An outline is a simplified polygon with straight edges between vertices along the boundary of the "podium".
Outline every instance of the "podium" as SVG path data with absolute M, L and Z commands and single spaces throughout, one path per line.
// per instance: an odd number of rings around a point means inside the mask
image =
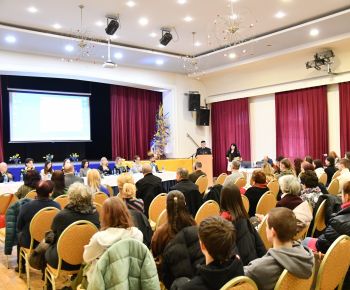
M 208 178 L 208 186 L 212 186 L 213 184 L 213 159 L 212 155 L 197 155 L 196 160 L 202 163 L 202 171 L 205 172 Z

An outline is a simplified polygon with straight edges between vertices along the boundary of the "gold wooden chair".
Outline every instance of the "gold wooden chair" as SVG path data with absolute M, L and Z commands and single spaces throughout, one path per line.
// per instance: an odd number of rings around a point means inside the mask
M 88 244 L 91 238 L 98 230 L 95 225 L 88 221 L 84 220 L 80 220 L 75 222 L 70 225 L 63 231 L 58 240 L 57 245 L 58 260 L 58 264 L 57 268 L 53 268 L 48 263 L 45 269 L 45 290 L 47 285 L 47 279 L 51 282 L 53 290 L 56 290 L 56 279 L 62 274 L 70 275 L 77 274 L 79 270 L 68 271 L 61 269 L 62 265 L 62 260 L 72 265 L 81 265 L 83 261 L 83 256 L 84 246 Z
M 60 204 L 61 208 L 62 209 L 66 208 L 65 207 L 69 202 L 69 200 L 68 195 L 61 195 L 57 197 L 53 200 L 56 202 Z
M 0 194 L 0 215 L 5 215 L 8 208 L 14 195 L 10 193 Z
M 232 279 L 219 289 L 222 290 L 258 290 L 257 286 L 253 280 L 248 277 L 244 276 L 239 276 Z
M 112 187 L 109 185 L 105 184 L 104 186 L 106 187 L 109 193 L 110 198 L 111 197 L 114 196 L 114 192 Z
M 259 200 L 259 201 L 256 208 L 256 213 L 259 214 L 266 215 L 271 209 L 275 207 L 277 202 L 276 198 L 272 192 L 268 191 L 264 193 Z
M 225 173 L 221 173 L 218 177 L 215 184 L 218 184 L 223 185 L 224 182 L 227 176 L 227 174 Z
M 149 207 L 149 221 L 151 226 L 154 231 L 156 226 L 157 220 L 158 218 L 164 209 L 166 209 L 166 204 L 167 194 L 165 193 L 160 193 L 162 194 L 158 194 L 152 201 Z
M 336 179 L 341 173 L 340 170 L 338 170 L 333 174 L 332 179 L 332 180 Z
M 339 180 L 337 179 L 332 179 L 332 180 L 329 185 L 327 189 L 328 193 L 332 195 L 338 195 L 339 191 Z
M 325 229 L 326 228 L 325 219 L 325 210 L 326 200 L 324 200 L 320 205 L 317 210 L 316 214 L 314 218 L 314 224 L 312 229 L 311 236 L 313 237 L 316 230 L 321 231 Z
M 272 243 L 268 241 L 266 232 L 267 222 L 267 217 L 266 215 L 261 223 L 258 227 L 258 233 L 265 246 L 266 249 L 272 248 Z
M 98 212 L 99 216 L 100 225 L 102 222 L 102 205 L 98 203 L 94 202 L 95 208 L 96 206 L 96 211 Z
M 108 197 L 105 193 L 101 192 L 96 192 L 93 198 L 93 201 L 100 204 L 102 206 L 105 200 L 109 198 Z
M 167 211 L 168 210 L 164 209 L 159 216 L 157 220 L 155 229 L 156 231 L 159 227 L 160 226 L 166 223 L 167 221 Z
M 350 254 L 349 250 L 350 246 L 350 237 L 346 235 L 342 235 L 335 240 L 327 251 L 321 263 L 317 276 L 316 285 L 315 290 L 332 289 L 342 289 L 344 279 L 348 270 L 350 263 Z
M 248 214 L 250 206 L 249 200 L 245 195 L 241 195 L 242 201 L 245 209 Z
M 273 193 L 276 199 L 277 199 L 277 198 L 279 191 L 279 185 L 277 180 L 275 179 L 271 181 L 267 184 L 267 186 L 269 189 L 269 191 Z
M 37 195 L 36 190 L 31 190 L 33 191 L 28 192 L 26 196 L 24 197 L 27 198 L 32 199 L 36 199 Z
M 202 205 L 198 210 L 195 216 L 195 220 L 198 225 L 199 225 L 201 221 L 210 216 L 216 216 L 220 215 L 220 207 L 218 203 L 216 201 L 212 200 L 209 200 L 202 204 Z
M 297 278 L 285 269 L 280 276 L 275 286 L 274 290 L 291 290 L 289 289 L 298 290 L 304 290 L 311 289 L 311 287 L 313 280 L 313 273 L 310 278 L 306 279 Z
M 326 185 L 327 181 L 327 174 L 326 173 L 322 173 L 319 178 L 319 183 L 324 184 L 322 185 Z
M 198 187 L 199 192 L 202 194 L 204 194 L 206 192 L 208 185 L 208 177 L 204 175 L 201 176 L 197 179 L 195 183 Z
M 243 175 L 245 179 L 246 181 L 248 176 L 248 175 L 246 171 L 241 171 L 241 172 Z
M 26 264 L 27 287 L 30 289 L 30 269 L 29 258 L 34 249 L 34 241 L 39 242 L 44 239 L 45 233 L 51 229 L 52 222 L 54 218 L 59 211 L 59 209 L 52 207 L 46 207 L 37 212 L 32 219 L 29 226 L 29 230 L 31 238 L 30 247 L 28 248 L 20 247 L 19 258 L 19 275 L 21 275 L 22 267 L 22 258 L 25 260 Z
M 240 178 L 238 178 L 235 182 L 234 184 L 239 188 L 241 188 L 245 187 L 247 182 L 246 178 L 242 177 Z

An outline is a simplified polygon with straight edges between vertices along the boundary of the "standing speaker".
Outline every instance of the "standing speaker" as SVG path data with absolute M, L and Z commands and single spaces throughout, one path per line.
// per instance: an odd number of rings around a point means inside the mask
M 208 109 L 199 109 L 197 112 L 196 123 L 197 125 L 204 126 L 209 126 L 210 112 L 210 110 Z
M 196 93 L 190 93 L 189 96 L 189 111 L 198 111 L 200 108 L 200 94 Z

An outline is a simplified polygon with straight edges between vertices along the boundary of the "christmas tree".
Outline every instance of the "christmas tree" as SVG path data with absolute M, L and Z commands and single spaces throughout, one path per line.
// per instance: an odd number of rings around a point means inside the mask
M 168 113 L 164 115 L 163 107 L 162 104 L 160 104 L 158 112 L 156 116 L 156 132 L 153 137 L 151 143 L 151 151 L 152 151 L 156 154 L 157 154 L 160 159 L 164 159 L 165 157 L 165 148 L 167 144 L 168 140 L 168 138 L 170 135 L 170 129 L 168 123 L 168 119 L 167 117 Z

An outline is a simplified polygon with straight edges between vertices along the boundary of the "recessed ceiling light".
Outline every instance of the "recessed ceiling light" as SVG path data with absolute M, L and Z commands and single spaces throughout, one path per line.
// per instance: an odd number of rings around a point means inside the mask
M 74 50 L 74 46 L 69 44 L 65 46 L 65 50 L 69 52 L 75 51 Z
M 119 52 L 118 52 L 114 54 L 114 57 L 117 59 L 122 59 L 123 58 L 123 54 Z
M 202 45 L 201 42 L 197 41 L 193 44 L 196 46 L 197 46 L 197 47 Z
M 185 4 L 186 2 L 187 4 L 187 0 L 177 0 L 177 3 L 181 5 Z
M 103 21 L 96 21 L 95 24 L 96 25 L 100 27 L 101 27 L 105 24 L 104 23 Z
M 102 55 L 101 58 L 104 59 L 105 57 L 106 56 Z
M 319 35 L 319 30 L 314 28 L 315 29 L 311 29 L 309 34 L 311 35 L 309 36 L 315 36 Z
M 138 20 L 140 21 L 138 21 L 141 26 L 146 26 L 149 22 L 149 20 L 147 18 L 143 17 Z
M 157 33 L 153 32 L 149 34 L 150 37 L 155 38 L 157 35 Z
M 114 40 L 119 38 L 119 36 L 114 34 L 115 35 L 111 35 L 110 38 L 110 39 Z
M 186 16 L 184 19 L 184 21 L 189 22 L 190 22 L 194 19 L 190 16 Z
M 56 23 L 51 26 L 56 29 L 60 29 L 63 27 L 58 23 Z
M 158 44 L 158 47 L 161 48 L 165 48 L 167 46 L 161 45 L 163 44 Z
M 27 8 L 28 12 L 33 13 L 39 12 L 38 11 L 38 9 L 36 7 L 32 6 Z
M 230 59 L 232 59 L 236 58 L 236 54 L 235 53 L 231 53 L 228 55 Z
M 160 66 L 164 64 L 164 60 L 160 59 L 157 59 L 156 61 L 156 65 L 159 65 Z
M 12 35 L 9 35 L 5 37 L 5 41 L 8 43 L 15 43 L 16 42 L 16 38 Z
M 127 4 L 126 5 L 129 7 L 133 7 L 137 4 L 133 1 L 129 1 L 125 3 Z
M 285 17 L 286 15 L 286 13 L 282 11 L 278 11 L 274 16 L 276 17 L 274 18 L 279 18 L 280 19 Z
M 238 15 L 236 14 L 232 14 L 232 16 L 231 14 L 229 18 L 232 20 L 234 20 L 238 19 Z
M 243 54 L 247 53 L 247 51 L 248 50 L 244 49 L 242 51 Z

